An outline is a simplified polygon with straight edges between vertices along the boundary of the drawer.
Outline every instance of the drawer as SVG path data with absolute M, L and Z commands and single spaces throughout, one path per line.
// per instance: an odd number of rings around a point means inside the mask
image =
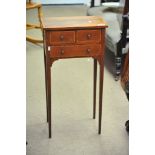
M 102 49 L 100 44 L 96 45 L 82 45 L 66 46 L 52 46 L 50 53 L 50 57 L 65 58 L 73 57 L 71 58 L 75 57 L 87 57 L 100 55 L 102 52 L 102 50 L 100 49 Z
M 53 44 L 51 45 L 57 44 L 70 43 L 74 43 L 75 41 L 75 32 L 73 31 L 51 31 L 53 32 L 49 32 L 49 44 Z
M 101 30 L 78 30 L 77 33 L 77 43 L 95 43 L 93 42 L 97 43 L 101 41 Z

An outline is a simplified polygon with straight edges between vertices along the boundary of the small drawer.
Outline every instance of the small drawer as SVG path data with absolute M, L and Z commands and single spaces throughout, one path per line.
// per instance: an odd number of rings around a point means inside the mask
M 100 55 L 102 53 L 101 46 L 100 44 L 96 45 L 81 45 L 65 46 L 52 46 L 51 50 L 50 55 L 51 58 L 55 57 L 60 58 L 69 58 L 73 57 L 71 58 L 76 57 L 87 57 Z
M 75 32 L 73 31 L 51 31 L 53 32 L 49 32 L 49 43 L 53 45 L 57 44 L 70 43 L 74 43 L 75 41 Z
M 77 43 L 95 43 L 93 42 L 97 43 L 101 41 L 101 31 L 99 30 L 78 30 L 77 33 Z

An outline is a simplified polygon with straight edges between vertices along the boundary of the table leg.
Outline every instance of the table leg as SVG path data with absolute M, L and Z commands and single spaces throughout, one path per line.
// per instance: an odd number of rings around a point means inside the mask
M 99 90 L 99 122 L 98 133 L 101 134 L 101 128 L 102 114 L 102 103 L 103 89 L 103 80 L 104 68 L 103 59 L 100 59 L 100 63 L 99 61 L 100 67 L 100 75 Z
M 47 85 L 48 99 L 48 119 L 49 133 L 49 138 L 51 138 L 51 67 L 48 63 L 48 66 L 46 62 L 46 77 L 47 75 L 46 79 Z
M 97 75 L 97 59 L 94 58 L 94 76 L 93 89 L 93 119 L 95 119 L 96 115 L 96 89 Z
M 44 59 L 45 73 L 45 85 L 46 99 L 46 107 L 47 119 L 47 123 L 48 121 L 48 97 L 47 86 L 47 82 L 46 69 L 46 58 L 45 49 L 44 52 Z

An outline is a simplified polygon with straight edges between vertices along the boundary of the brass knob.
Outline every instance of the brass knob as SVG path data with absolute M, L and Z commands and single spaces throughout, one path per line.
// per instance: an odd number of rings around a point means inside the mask
M 64 36 L 62 34 L 60 37 L 61 42 L 62 41 L 64 40 Z
M 64 50 L 62 49 L 60 52 L 61 56 L 62 55 L 64 54 Z
M 90 34 L 88 34 L 87 37 L 87 39 L 91 39 L 92 35 Z
M 88 48 L 87 51 L 88 55 L 91 51 L 91 49 Z

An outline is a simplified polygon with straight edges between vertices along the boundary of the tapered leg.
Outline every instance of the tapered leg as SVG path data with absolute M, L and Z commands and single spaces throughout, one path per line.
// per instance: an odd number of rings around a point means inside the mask
M 48 99 L 48 119 L 49 133 L 49 138 L 51 138 L 51 68 L 49 64 L 48 66 L 46 62 L 46 71 L 47 81 L 46 79 L 47 85 Z
M 47 81 L 46 68 L 46 59 L 45 50 L 44 53 L 44 59 L 45 73 L 45 85 L 46 99 L 46 107 L 47 119 L 47 123 L 48 121 L 48 98 L 47 85 Z
M 104 67 L 103 63 L 104 63 L 102 59 L 100 61 L 100 74 L 99 89 L 99 122 L 98 133 L 101 134 L 101 129 L 102 115 L 102 103 L 103 89 L 103 79 Z
M 96 88 L 97 74 L 97 59 L 94 59 L 94 76 L 93 89 L 93 119 L 95 119 L 96 115 Z

